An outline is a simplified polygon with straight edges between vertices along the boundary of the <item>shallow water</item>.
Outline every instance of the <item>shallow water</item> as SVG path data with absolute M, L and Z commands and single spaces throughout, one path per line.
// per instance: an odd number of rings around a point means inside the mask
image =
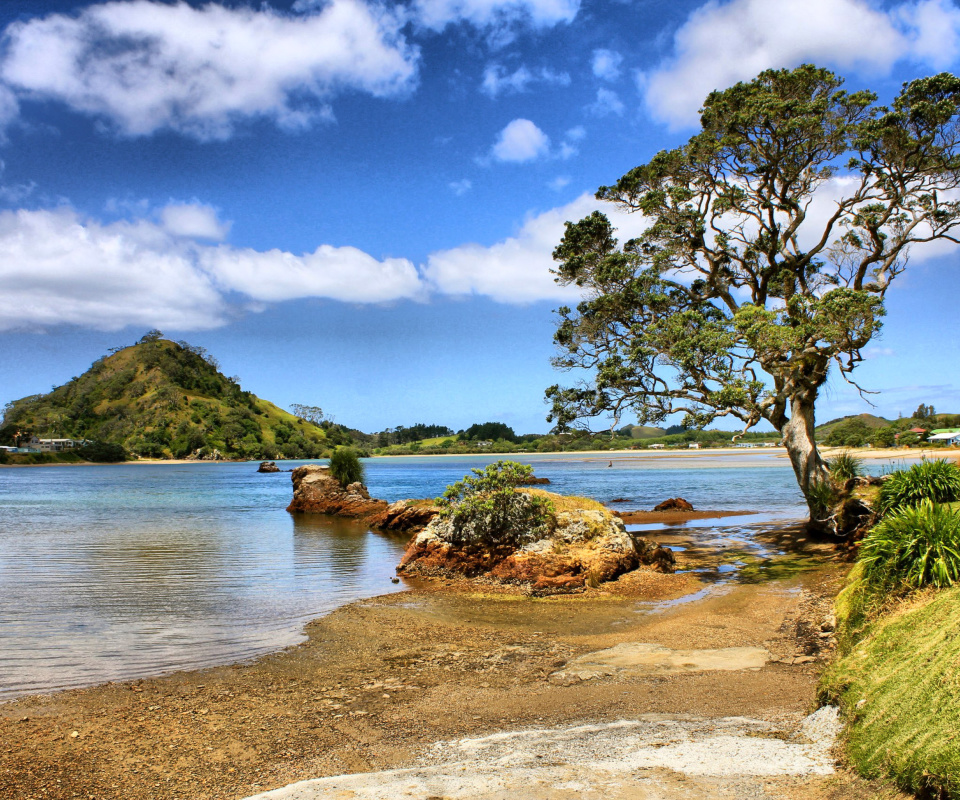
M 289 474 L 262 475 L 249 463 L 22 468 L 0 470 L 0 698 L 244 660 L 301 641 L 305 622 L 353 600 L 404 589 L 390 582 L 406 541 L 372 532 L 354 523 L 286 513 L 291 493 Z M 759 453 L 754 459 L 736 457 L 724 468 L 616 457 L 594 456 L 533 456 L 522 459 L 552 481 L 550 490 L 593 497 L 623 508 L 648 508 L 667 497 L 683 496 L 700 509 L 766 509 L 771 523 L 800 514 L 800 498 L 790 468 Z M 497 458 L 378 459 L 367 462 L 367 483 L 373 495 L 389 500 L 435 496 L 465 473 Z M 758 552 L 746 526 L 727 523 L 719 537 Z

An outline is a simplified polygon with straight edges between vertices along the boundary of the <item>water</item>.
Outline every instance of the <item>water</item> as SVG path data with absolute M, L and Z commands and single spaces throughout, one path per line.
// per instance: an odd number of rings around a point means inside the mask
M 0 698 L 240 661 L 302 641 L 305 622 L 353 600 L 404 589 L 390 582 L 406 540 L 371 532 L 356 523 L 285 512 L 292 491 L 288 474 L 261 475 L 249 464 L 141 465 L 0 469 Z M 790 468 L 766 453 L 730 459 L 724 469 L 704 469 L 702 459 L 643 459 L 605 456 L 527 456 L 539 475 L 551 478 L 551 491 L 592 497 L 620 508 L 648 508 L 668 497 L 683 496 L 699 508 L 731 510 L 763 508 L 774 519 L 799 516 L 801 499 Z M 376 459 L 366 463 L 370 494 L 389 500 L 436 496 L 471 469 L 495 461 L 496 457 Z

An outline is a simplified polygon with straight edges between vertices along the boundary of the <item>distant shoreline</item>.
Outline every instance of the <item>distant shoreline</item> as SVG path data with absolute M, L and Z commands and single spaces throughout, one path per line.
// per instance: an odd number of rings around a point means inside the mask
M 581 457 L 589 461 L 615 460 L 676 459 L 692 460 L 723 456 L 738 456 L 747 460 L 757 456 L 773 456 L 770 462 L 759 466 L 783 466 L 789 460 L 784 448 L 727 448 L 718 448 L 659 450 L 613 450 L 557 451 L 530 453 L 459 453 L 384 455 L 370 456 L 374 459 L 443 458 L 447 459 L 466 458 L 478 456 L 508 460 L 521 460 L 528 456 L 550 456 Z M 866 461 L 894 461 L 903 459 L 916 460 L 928 456 L 936 458 L 960 458 L 960 449 L 864 448 L 821 448 L 820 453 L 825 458 L 829 458 L 841 452 L 849 452 Z M 0 468 L 73 467 L 141 465 L 178 465 L 201 464 L 208 465 L 245 463 L 256 464 L 266 460 L 281 464 L 302 462 L 306 459 L 204 460 L 171 459 L 140 459 L 122 462 L 58 462 L 42 464 L 0 464 Z

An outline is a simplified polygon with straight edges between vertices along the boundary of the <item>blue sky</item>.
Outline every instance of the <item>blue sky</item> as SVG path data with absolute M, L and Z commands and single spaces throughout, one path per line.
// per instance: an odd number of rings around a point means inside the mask
M 750 78 L 763 69 L 814 61 L 846 76 L 849 88 L 870 88 L 889 99 L 904 80 L 959 67 L 960 8 L 948 0 L 883 3 L 860 0 L 729 0 L 711 3 L 601 0 L 453 0 L 177 3 L 142 0 L 84 4 L 30 0 L 8 0 L 0 5 L 0 403 L 45 390 L 78 374 L 110 347 L 132 343 L 151 327 L 207 348 L 250 390 L 277 403 L 320 405 L 341 423 L 371 431 L 399 424 L 505 421 L 524 433 L 546 431 L 543 388 L 566 377 L 551 370 L 553 310 L 571 295 L 552 283 L 550 254 L 567 219 L 578 219 L 594 209 L 593 190 L 695 133 L 698 106 L 708 91 Z M 887 326 L 859 372 L 882 415 L 909 414 L 921 401 L 960 414 L 956 305 L 960 284 L 955 250 L 941 246 L 913 253 L 910 267 L 889 293 Z M 832 382 L 822 396 L 820 419 L 871 409 L 841 382 Z M 640 219 L 617 217 L 624 230 L 639 231 Z

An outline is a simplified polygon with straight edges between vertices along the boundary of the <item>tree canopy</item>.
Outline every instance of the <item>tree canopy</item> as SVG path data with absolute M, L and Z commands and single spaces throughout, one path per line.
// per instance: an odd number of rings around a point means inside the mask
M 600 417 L 636 416 L 640 424 L 655 423 L 683 411 L 684 424 L 700 428 L 723 416 L 737 419 L 745 431 L 765 419 L 782 433 L 804 495 L 827 474 L 814 442 L 814 405 L 831 369 L 851 382 L 864 348 L 881 328 L 886 291 L 905 268 L 910 247 L 937 240 L 953 241 L 960 218 L 959 78 L 946 73 L 906 83 L 890 107 L 880 105 L 872 91 L 845 92 L 840 78 L 827 70 L 806 64 L 794 70 L 766 70 L 755 79 L 709 95 L 701 112 L 701 131 L 680 148 L 661 152 L 596 193 L 598 198 L 643 215 L 648 224 L 642 236 L 620 244 L 608 216 L 598 211 L 567 227 L 555 253 L 557 282 L 581 287 L 584 299 L 574 308 L 559 308 L 556 367 L 588 369 L 589 377 L 572 387 L 547 389 L 552 420 L 560 430 Z

